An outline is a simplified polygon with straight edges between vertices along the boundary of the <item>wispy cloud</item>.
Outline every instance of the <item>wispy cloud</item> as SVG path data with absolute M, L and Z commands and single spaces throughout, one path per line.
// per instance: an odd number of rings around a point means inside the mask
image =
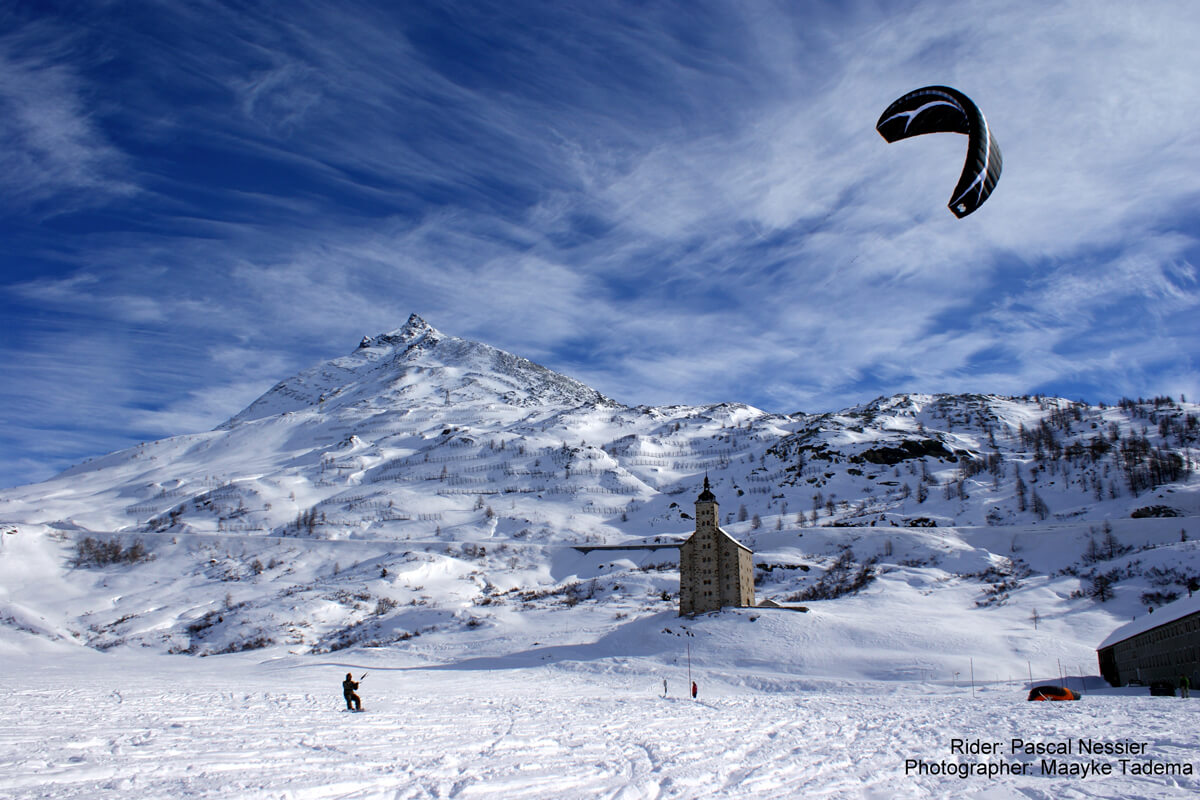
M 9 113 L 0 130 L 9 138 L 0 219 L 15 220 L 12 276 L 0 290 L 0 308 L 22 327 L 0 338 L 13 431 L 76 430 L 79 454 L 97 444 L 77 407 L 112 420 L 108 444 L 216 424 L 291 371 L 352 349 L 359 336 L 398 327 L 413 310 L 449 333 L 482 339 L 573 375 L 628 403 L 744 401 L 781 411 L 829 409 L 900 390 L 1046 391 L 1109 400 L 1120 394 L 1195 392 L 1200 109 L 1185 101 L 1200 66 L 1200 11 L 1175 3 L 874 3 L 486 4 L 288 4 L 287 15 L 207 1 L 185 5 L 135 4 L 120 14 L 81 10 L 88 24 L 50 14 L 17 19 L 0 42 L 0 102 Z M 944 208 L 963 161 L 965 138 L 934 135 L 887 146 L 872 128 L 880 110 L 904 91 L 933 82 L 956 85 L 978 99 L 1006 155 L 1000 187 L 980 212 L 960 222 Z M 42 408 L 34 399 L 55 387 L 76 400 Z M 10 446 L 32 463 L 37 433 Z
M 41 212 L 62 213 L 63 209 L 95 205 L 135 192 L 124 155 L 113 145 L 97 123 L 86 99 L 89 89 L 75 62 L 77 37 L 56 27 L 31 23 L 0 36 L 0 138 L 5 144 L 0 150 L 0 190 L 6 199 L 0 213 Z

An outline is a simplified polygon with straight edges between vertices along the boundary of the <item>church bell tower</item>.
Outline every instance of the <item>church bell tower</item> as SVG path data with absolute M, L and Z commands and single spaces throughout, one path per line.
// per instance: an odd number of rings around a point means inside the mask
M 680 616 L 718 610 L 726 606 L 754 606 L 754 593 L 752 552 L 718 527 L 719 507 L 706 474 L 702 490 L 695 502 L 695 533 L 680 546 Z

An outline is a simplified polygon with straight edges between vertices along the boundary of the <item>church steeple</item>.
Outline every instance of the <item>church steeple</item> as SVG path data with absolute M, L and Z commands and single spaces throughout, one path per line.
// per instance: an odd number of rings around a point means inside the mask
M 702 491 L 695 502 L 695 517 L 698 529 L 702 527 L 707 528 L 715 528 L 718 523 L 718 508 L 716 497 L 712 491 L 706 474 Z

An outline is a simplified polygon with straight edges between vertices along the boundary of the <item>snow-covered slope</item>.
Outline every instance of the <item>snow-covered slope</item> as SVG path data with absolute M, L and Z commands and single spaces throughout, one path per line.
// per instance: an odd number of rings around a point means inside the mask
M 1064 740 L 1093 735 L 1148 741 L 1148 760 L 1180 768 L 1199 744 L 1189 709 L 1109 693 L 1096 673 L 1095 646 L 1118 627 L 1156 607 L 1159 620 L 1200 576 L 1196 405 L 1164 398 L 1099 407 L 1052 398 L 904 394 L 825 415 L 775 415 L 741 404 L 629 408 L 519 357 L 442 334 L 415 316 L 401 330 L 366 339 L 352 353 L 286 379 L 215 431 L 155 441 L 94 459 L 41 484 L 0 491 L 0 652 L 18 676 L 1 690 L 0 789 L 15 797 L 144 795 L 612 797 L 977 796 L 1183 797 L 1200 787 L 1194 775 L 1047 777 L 1038 759 L 947 756 L 951 738 Z M 755 550 L 757 597 L 804 609 L 738 609 L 686 620 L 677 617 L 677 545 L 692 530 L 693 503 L 707 475 L 720 504 L 722 527 Z M 331 724 L 340 676 L 348 669 L 370 669 L 367 723 Z M 1062 681 L 1089 692 L 1089 703 L 1048 713 L 1019 702 L 1029 682 Z M 1027 773 L 1001 780 L 912 773 L 912 761 L 1026 765 Z M 221 655 L 221 668 L 192 668 L 196 661 L 167 654 Z M 680 702 L 690 679 L 702 686 L 700 702 Z M 380 732 L 399 730 L 407 737 L 399 746 Z
M 831 414 L 774 415 L 745 405 L 628 407 L 517 356 L 442 334 L 414 315 L 403 329 L 364 340 L 354 352 L 283 381 L 215 431 L 151 442 L 92 460 L 43 483 L 0 492 L 0 520 L 6 524 L 0 615 L 10 640 L 31 632 L 54 641 L 202 654 L 275 646 L 320 652 L 367 644 L 394 645 L 420 663 L 485 646 L 493 658 L 527 663 L 563 628 L 595 658 L 633 649 L 656 659 L 671 650 L 643 620 L 671 617 L 678 585 L 675 545 L 691 531 L 692 503 L 706 474 L 722 507 L 722 525 L 757 551 L 759 597 L 807 604 L 811 609 L 745 629 L 773 632 L 748 646 L 754 663 L 800 665 L 807 673 L 881 679 L 957 671 L 974 653 L 1012 671 L 1054 649 L 1087 673 L 1095 646 L 1115 625 L 1182 594 L 1200 571 L 1196 550 L 1197 483 L 1191 470 L 1198 407 L 1164 398 L 1097 407 L 1051 398 L 899 395 Z M 620 550 L 587 550 L 597 545 L 643 545 Z

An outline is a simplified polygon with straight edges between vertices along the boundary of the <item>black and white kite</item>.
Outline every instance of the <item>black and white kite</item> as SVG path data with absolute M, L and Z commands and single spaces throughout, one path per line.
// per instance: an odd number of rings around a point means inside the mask
M 877 123 L 876 129 L 888 143 L 927 133 L 948 132 L 962 133 L 968 135 L 968 150 L 963 170 L 948 206 L 957 217 L 962 218 L 979 208 L 992 192 L 1000 176 L 1002 164 L 1001 152 L 981 111 L 969 97 L 955 89 L 943 86 L 928 86 L 906 94 L 888 106 Z

